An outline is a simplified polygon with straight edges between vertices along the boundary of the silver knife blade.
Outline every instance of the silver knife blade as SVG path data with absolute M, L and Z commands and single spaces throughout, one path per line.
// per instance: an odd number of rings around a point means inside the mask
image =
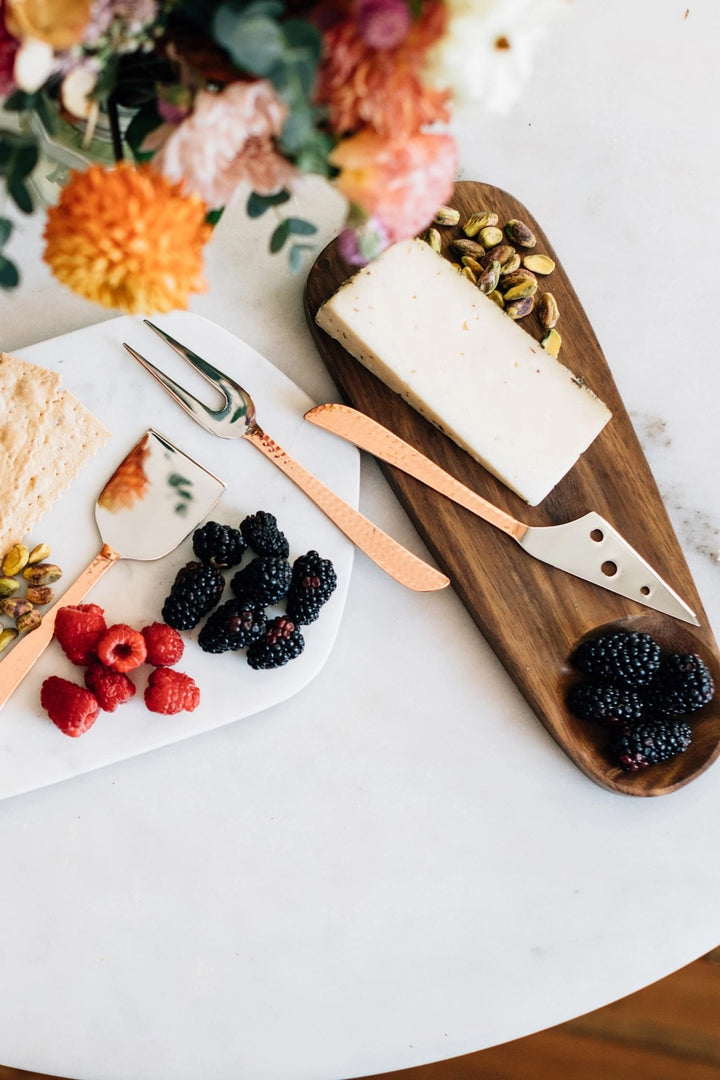
M 701 625 L 694 612 L 631 545 L 600 515 L 592 511 L 580 518 L 564 524 L 548 526 L 530 526 L 513 518 L 471 490 L 397 435 L 361 412 L 341 404 L 325 404 L 310 410 L 304 415 L 308 421 L 343 438 L 421 481 L 503 531 L 517 541 L 526 553 L 556 568 L 641 604 L 696 626 Z

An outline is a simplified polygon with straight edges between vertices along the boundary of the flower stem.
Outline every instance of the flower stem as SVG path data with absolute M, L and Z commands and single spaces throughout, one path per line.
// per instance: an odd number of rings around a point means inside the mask
M 110 94 L 107 103 L 107 108 L 112 140 L 114 156 L 117 163 L 124 159 L 124 151 L 122 137 L 120 129 L 117 103 L 114 94 Z

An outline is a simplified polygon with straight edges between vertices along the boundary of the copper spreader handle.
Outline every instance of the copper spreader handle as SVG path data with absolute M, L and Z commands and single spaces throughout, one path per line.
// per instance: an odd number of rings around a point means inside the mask
M 61 607 L 79 604 L 110 567 L 120 556 L 106 544 L 102 549 L 74 582 L 65 590 L 63 594 L 43 615 L 42 621 L 36 629 L 27 632 L 25 637 L 18 642 L 0 662 L 0 710 L 8 700 L 45 650 L 53 637 L 56 615 Z
M 243 435 L 298 486 L 354 544 L 382 569 L 403 585 L 416 591 L 436 591 L 449 585 L 448 577 L 415 555 L 381 530 L 327 487 L 290 456 L 259 428 L 254 425 Z

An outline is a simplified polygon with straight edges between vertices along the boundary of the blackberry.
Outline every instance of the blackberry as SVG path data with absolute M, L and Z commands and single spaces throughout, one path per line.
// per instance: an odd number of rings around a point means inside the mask
M 580 682 L 573 685 L 568 692 L 567 703 L 573 714 L 581 719 L 600 721 L 607 724 L 625 723 L 634 724 L 643 719 L 646 711 L 644 702 L 639 694 L 633 689 L 629 687 Z
M 263 635 L 249 646 L 247 652 L 247 661 L 253 669 L 270 669 L 282 666 L 302 653 L 305 643 L 301 633 L 290 619 L 284 616 L 278 616 L 269 623 Z
M 221 568 L 231 567 L 239 564 L 246 549 L 247 545 L 240 531 L 230 526 L 211 521 L 196 529 L 193 535 L 193 549 L 196 556 L 201 562 L 208 563 Z
M 245 647 L 262 635 L 266 627 L 267 621 L 264 610 L 231 598 L 210 614 L 209 618 L 199 632 L 198 643 L 202 650 L 209 653 L 220 653 L 237 650 Z
M 321 558 L 317 551 L 312 550 L 294 560 L 292 571 L 292 577 L 288 593 L 286 608 L 288 616 L 297 624 L 306 625 L 316 620 L 322 607 L 336 587 L 337 577 L 331 561 Z
M 680 720 L 655 719 L 636 725 L 624 725 L 622 730 L 612 742 L 610 749 L 625 771 L 636 772 L 646 767 L 668 760 L 685 751 L 691 742 L 691 731 L 687 722 Z
M 573 663 L 577 668 L 597 681 L 617 683 L 637 687 L 646 685 L 653 679 L 660 665 L 661 653 L 660 647 L 649 634 L 635 631 L 619 631 L 586 641 L 577 648 L 573 656 Z
M 265 556 L 258 556 L 235 574 L 230 583 L 234 595 L 239 599 L 252 598 L 259 606 L 264 607 L 277 603 L 287 595 L 292 575 L 291 567 L 287 560 L 279 557 Z
M 254 514 L 248 516 L 240 523 L 240 531 L 246 543 L 257 554 L 263 556 L 273 556 L 281 558 L 287 558 L 289 554 L 289 543 L 282 531 L 278 528 L 277 519 L 273 514 L 265 511 L 258 511 Z
M 655 680 L 649 692 L 649 697 L 655 712 L 662 716 L 676 717 L 690 715 L 706 704 L 713 698 L 715 689 L 711 674 L 702 659 L 696 654 L 671 654 L 663 659 Z
M 200 621 L 204 615 L 218 603 L 224 588 L 224 579 L 221 571 L 212 565 L 192 561 L 180 569 L 162 608 L 162 616 L 165 623 L 177 630 L 192 630 Z

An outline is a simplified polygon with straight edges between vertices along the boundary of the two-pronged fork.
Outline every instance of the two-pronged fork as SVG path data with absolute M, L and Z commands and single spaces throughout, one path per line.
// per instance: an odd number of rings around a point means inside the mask
M 289 455 L 263 431 L 257 423 L 254 404 L 249 393 L 231 378 L 148 320 L 143 321 L 219 391 L 225 402 L 219 409 L 211 409 L 150 362 L 127 343 L 123 343 L 128 352 L 151 374 L 200 426 L 212 434 L 225 438 L 244 438 L 250 442 L 297 485 L 355 545 L 398 582 L 417 591 L 431 591 L 443 588 L 450 583 L 446 576 L 413 554 L 341 499 Z

